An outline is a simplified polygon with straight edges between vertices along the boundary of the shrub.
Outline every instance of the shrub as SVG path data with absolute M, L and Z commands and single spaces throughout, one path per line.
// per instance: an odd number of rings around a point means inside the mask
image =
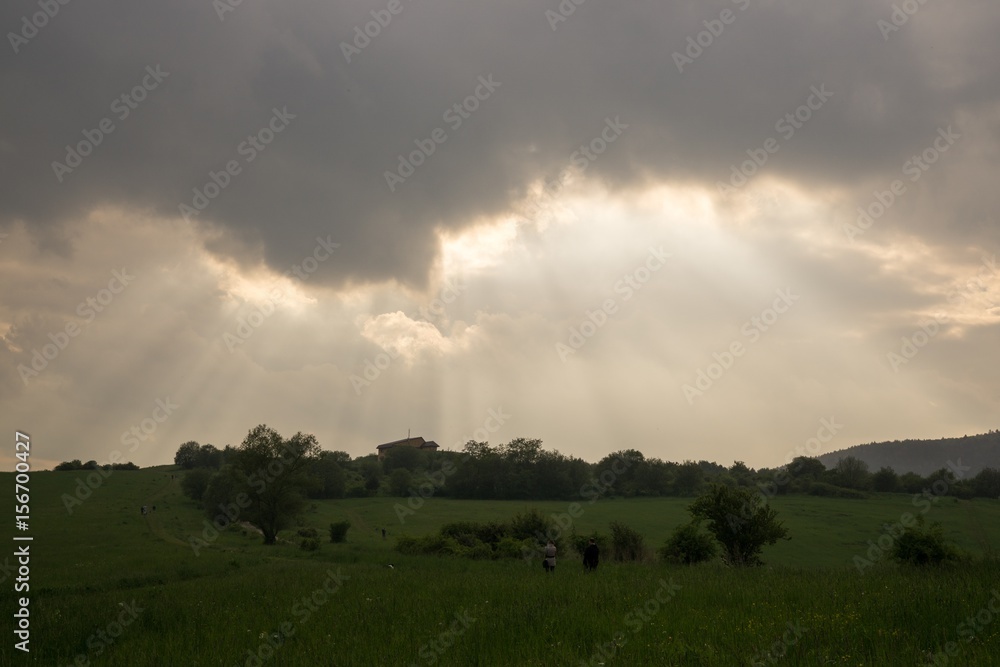
M 300 537 L 309 538 L 314 538 L 318 537 L 318 531 L 314 528 L 309 527 L 298 529 L 297 533 Z
M 413 555 L 427 554 L 432 555 L 465 556 L 468 551 L 452 538 L 444 537 L 439 534 L 420 537 L 412 537 L 404 536 L 399 538 L 395 547 L 401 553 Z
M 672 563 L 688 565 L 708 561 L 714 558 L 718 552 L 717 544 L 712 536 L 701 531 L 700 526 L 700 521 L 693 520 L 676 528 L 660 551 L 661 558 Z
M 550 519 L 545 517 L 538 509 L 534 508 L 517 514 L 507 523 L 507 529 L 510 536 L 517 540 L 525 540 L 530 539 L 534 550 L 540 554 L 542 549 L 550 539 L 554 542 L 558 553 L 565 553 L 565 546 L 562 536 L 563 530 Z
M 502 538 L 495 546 L 495 557 L 499 559 L 514 559 L 522 557 L 524 547 L 531 548 L 533 544 L 526 545 L 524 541 L 519 541 L 508 536 Z
M 206 469 L 197 469 L 186 472 L 181 483 L 182 490 L 185 495 L 193 500 L 200 502 L 203 498 L 213 472 Z
M 595 532 L 589 535 L 578 535 L 574 532 L 570 538 L 571 543 L 576 552 L 582 556 L 591 538 L 593 538 L 601 554 L 610 554 L 610 541 L 608 536 Z
M 315 551 L 319 549 L 320 545 L 318 538 L 314 537 L 309 538 L 303 538 L 300 543 L 300 548 L 307 551 Z
M 694 518 L 708 521 L 707 527 L 722 547 L 724 560 L 731 566 L 751 566 L 761 564 L 760 554 L 763 546 L 773 544 L 779 539 L 788 539 L 787 530 L 777 518 L 776 511 L 766 503 L 758 492 L 745 488 L 732 489 L 715 484 L 712 489 L 701 496 L 688 508 Z
M 349 521 L 341 521 L 339 522 L 331 523 L 329 529 L 331 543 L 341 543 L 346 541 L 346 534 L 351 525 Z
M 477 541 L 468 547 L 466 555 L 471 558 L 485 560 L 493 559 L 495 556 L 493 549 L 489 545 L 477 540 Z
M 917 519 L 916 525 L 909 529 L 897 538 L 893 544 L 890 555 L 893 559 L 900 563 L 912 565 L 938 565 L 958 559 L 958 553 L 944 536 L 942 526 L 938 523 L 926 525 L 924 518 L 921 514 Z
M 827 497 L 851 499 L 864 499 L 868 497 L 864 492 L 849 488 L 837 486 L 822 482 L 811 482 L 808 488 L 808 494 L 816 496 Z
M 643 558 L 645 549 L 642 535 L 633 529 L 618 521 L 614 521 L 610 524 L 613 559 L 617 561 L 638 561 Z
M 397 497 L 406 497 L 410 495 L 410 489 L 412 482 L 412 476 L 410 471 L 402 467 L 398 467 L 393 469 L 389 476 L 390 495 Z M 409 448 L 396 448 L 399 449 L 406 449 L 412 451 L 416 451 Z

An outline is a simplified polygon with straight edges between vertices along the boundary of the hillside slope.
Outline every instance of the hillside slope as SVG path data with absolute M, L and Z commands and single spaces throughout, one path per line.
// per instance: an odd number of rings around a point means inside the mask
M 948 466 L 948 461 L 971 467 L 966 476 L 971 477 L 987 467 L 1000 469 L 1000 431 L 991 431 L 985 434 L 933 440 L 910 440 L 863 444 L 822 455 L 817 458 L 829 468 L 834 467 L 841 458 L 853 456 L 867 463 L 872 473 L 885 465 L 900 474 L 912 472 L 925 476 L 932 472 Z

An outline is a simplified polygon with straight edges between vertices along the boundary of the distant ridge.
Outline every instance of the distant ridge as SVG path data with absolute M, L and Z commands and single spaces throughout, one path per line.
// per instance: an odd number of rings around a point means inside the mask
M 967 477 L 973 477 L 985 467 L 1000 469 L 1000 429 L 983 434 L 933 440 L 918 440 L 890 441 L 858 445 L 816 457 L 828 468 L 834 467 L 841 458 L 852 456 L 867 463 L 872 473 L 883 467 L 889 467 L 899 474 L 912 472 L 925 476 L 947 466 L 949 460 L 970 467 Z

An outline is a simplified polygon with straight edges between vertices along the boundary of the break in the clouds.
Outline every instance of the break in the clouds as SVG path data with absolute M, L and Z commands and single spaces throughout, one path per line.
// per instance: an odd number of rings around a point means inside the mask
M 5 43 L 0 65 L 5 101 L 0 107 L 0 272 L 3 276 L 0 388 L 4 428 L 33 431 L 52 459 L 105 458 L 116 448 L 143 465 L 168 460 L 183 440 L 235 444 L 256 423 L 316 433 L 325 447 L 361 454 L 410 428 L 449 447 L 482 430 L 491 409 L 510 415 L 490 439 L 539 436 L 551 447 L 592 459 L 626 446 L 669 459 L 705 458 L 773 466 L 831 417 L 844 424 L 830 448 L 883 438 L 950 435 L 992 429 L 998 388 L 993 361 L 1000 311 L 996 266 L 1000 100 L 1000 9 L 992 3 L 725 1 L 707 2 L 479 2 L 394 0 L 341 4 L 296 1 L 85 3 L 38 0 L 0 7 Z

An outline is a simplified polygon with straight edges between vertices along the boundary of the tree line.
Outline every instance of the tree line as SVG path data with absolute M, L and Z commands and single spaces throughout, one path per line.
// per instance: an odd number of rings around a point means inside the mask
M 636 449 L 619 450 L 594 463 L 543 448 L 541 439 L 518 438 L 497 445 L 469 440 L 460 451 L 426 451 L 408 447 L 391 448 L 382 459 L 374 454 L 353 458 L 344 451 L 324 451 L 313 435 L 298 433 L 286 439 L 264 424 L 251 429 L 240 446 L 219 448 L 190 441 L 179 446 L 174 463 L 187 471 L 182 481 L 184 493 L 201 504 L 212 524 L 223 527 L 235 522 L 247 522 L 262 531 L 266 543 L 274 543 L 279 530 L 289 527 L 310 499 L 377 496 L 425 498 L 431 495 L 465 499 L 563 500 L 595 499 L 604 496 L 637 497 L 697 497 L 717 487 L 740 490 L 762 497 L 797 493 L 863 499 L 868 492 L 901 492 L 972 497 L 1000 497 L 1000 471 L 988 468 L 965 480 L 960 467 L 944 468 L 925 477 L 912 473 L 898 475 L 888 467 L 870 473 L 866 464 L 853 456 L 842 459 L 829 470 L 818 459 L 801 456 L 780 467 L 755 470 L 738 461 L 728 467 L 706 461 L 673 462 L 648 457 Z

